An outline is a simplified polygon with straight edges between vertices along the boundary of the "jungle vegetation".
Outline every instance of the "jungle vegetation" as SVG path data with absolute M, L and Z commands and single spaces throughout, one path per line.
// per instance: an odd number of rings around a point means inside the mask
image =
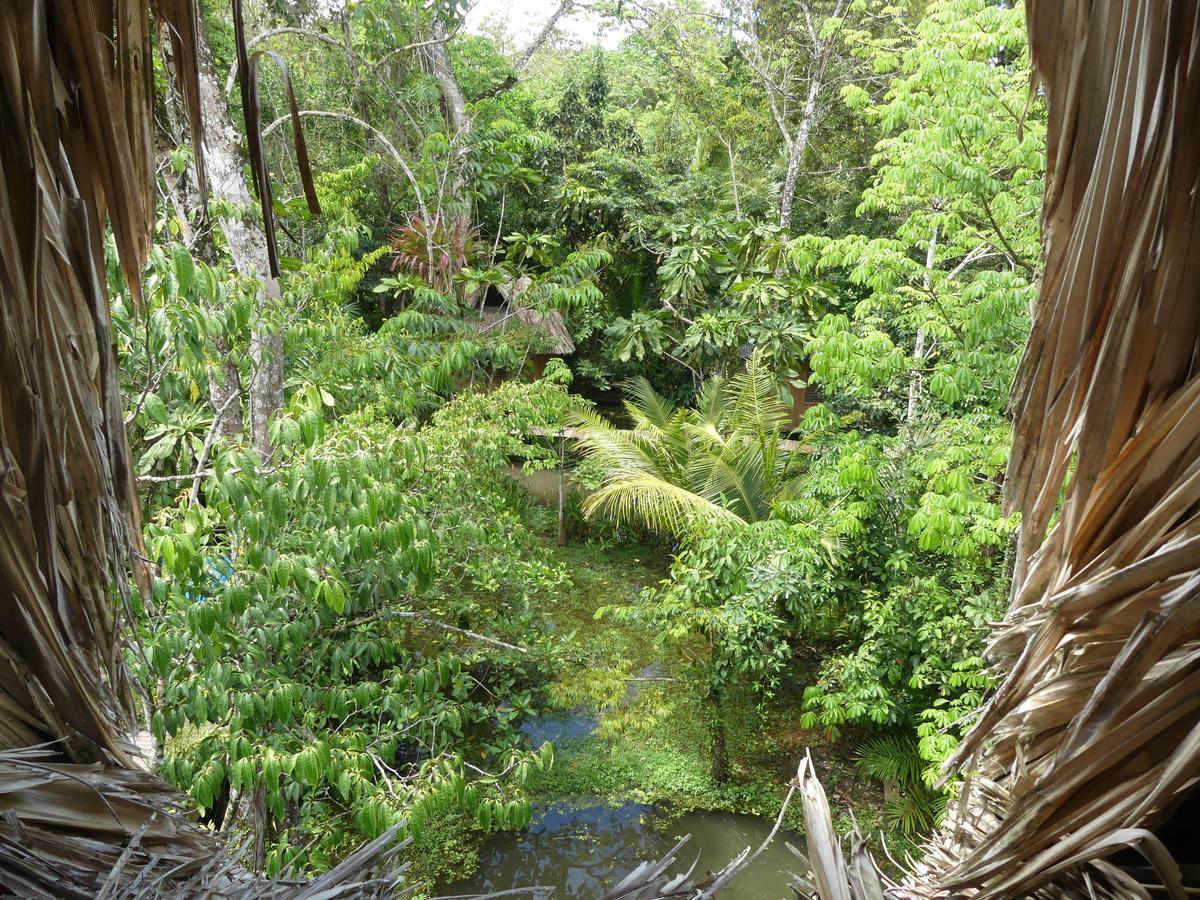
M 613 732 L 652 733 L 671 717 L 671 691 L 704 709 L 704 796 L 734 806 L 748 764 L 729 748 L 751 746 L 762 722 L 785 719 L 889 789 L 884 826 L 915 834 L 932 826 L 945 800 L 931 773 L 952 752 L 992 683 L 982 649 L 1007 596 L 1016 523 L 1000 509 L 1011 438 L 1004 407 L 1029 327 L 1038 273 L 1047 116 L 1031 81 L 1023 10 L 990 0 L 657 0 L 564 2 L 557 27 L 515 38 L 494 23 L 467 27 L 461 4 L 389 0 L 242 3 L 249 49 L 275 51 L 286 67 L 260 66 L 260 140 L 242 132 L 233 17 L 223 0 L 204 0 L 200 47 L 208 194 L 205 214 L 179 96 L 166 67 L 156 67 L 157 232 L 138 309 L 107 246 L 124 406 L 153 578 L 148 600 L 131 593 L 141 646 L 131 654 L 164 777 L 189 794 L 213 828 L 251 835 L 255 866 L 321 871 L 398 822 L 431 878 L 446 871 L 449 844 L 525 825 L 556 761 L 553 744 L 532 745 L 519 726 L 549 705 L 593 705 Z M 663 560 L 652 584 L 596 599 L 570 631 L 557 604 L 575 589 L 572 551 Z M 554 521 L 507 472 L 569 469 L 561 532 L 574 551 L 556 547 Z M 672 674 L 652 708 L 622 706 L 636 656 Z M 579 7 L 612 29 L 601 43 L 565 27 Z M 247 178 L 246 154 L 261 154 L 269 179 Z M 292 94 L 308 166 L 298 164 Z

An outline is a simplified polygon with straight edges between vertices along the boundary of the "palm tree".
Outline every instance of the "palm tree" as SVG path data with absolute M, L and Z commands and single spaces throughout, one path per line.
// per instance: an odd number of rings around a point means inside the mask
M 769 518 L 773 502 L 782 496 L 788 485 L 788 447 L 780 441 L 788 413 L 777 381 L 756 354 L 744 370 L 729 381 L 715 377 L 704 384 L 694 409 L 678 407 L 658 394 L 643 377 L 629 382 L 625 406 L 633 426 L 623 430 L 591 411 L 579 411 L 572 418 L 583 453 L 603 464 L 606 474 L 600 486 L 584 503 L 585 515 L 604 514 L 621 523 L 637 522 L 654 531 L 680 533 L 696 521 L 717 520 L 745 524 Z

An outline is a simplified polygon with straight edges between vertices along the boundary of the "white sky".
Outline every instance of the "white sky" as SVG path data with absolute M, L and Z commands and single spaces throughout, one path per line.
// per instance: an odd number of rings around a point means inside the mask
M 468 31 L 494 33 L 493 25 L 499 25 L 516 49 L 524 49 L 536 38 L 552 13 L 559 6 L 559 0 L 476 0 L 465 20 Z M 558 20 L 558 28 L 564 35 L 587 46 L 599 40 L 606 48 L 614 48 L 626 32 L 603 27 L 600 18 L 579 10 Z

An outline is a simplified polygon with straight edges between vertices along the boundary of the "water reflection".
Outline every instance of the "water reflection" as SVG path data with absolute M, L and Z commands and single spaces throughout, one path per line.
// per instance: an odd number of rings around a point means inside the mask
M 593 733 L 598 726 L 599 718 L 582 709 L 571 710 L 550 710 L 528 718 L 521 723 L 520 730 L 528 738 L 531 748 L 537 749 L 546 741 L 552 742 L 557 747 L 567 741 L 583 739 Z
M 442 887 L 441 894 L 499 891 L 524 886 L 543 885 L 553 889 L 549 896 L 565 898 L 595 898 L 612 887 L 641 861 L 667 853 L 684 833 L 693 836 L 673 872 L 685 871 L 699 851 L 700 857 L 693 877 L 719 868 L 747 846 L 757 847 L 770 831 L 771 822 L 751 816 L 697 811 L 669 819 L 650 806 L 632 803 L 618 808 L 595 806 L 578 808 L 557 804 L 539 811 L 535 822 L 521 832 L 496 834 L 483 846 L 476 875 Z M 796 835 L 782 830 L 772 845 L 720 895 L 725 900 L 793 900 L 789 873 L 799 866 L 782 843 L 786 840 L 796 843 Z

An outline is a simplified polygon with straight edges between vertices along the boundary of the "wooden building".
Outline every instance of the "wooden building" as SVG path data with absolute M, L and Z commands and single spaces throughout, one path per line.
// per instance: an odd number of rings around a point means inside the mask
M 482 295 L 480 334 L 503 332 L 510 330 L 526 330 L 529 334 L 530 345 L 528 358 L 532 366 L 532 375 L 535 380 L 542 377 L 547 363 L 551 357 L 566 357 L 574 354 L 576 348 L 562 313 L 554 309 L 545 312 L 521 306 L 519 300 L 529 289 L 531 282 L 526 275 L 498 286 L 489 286 Z

